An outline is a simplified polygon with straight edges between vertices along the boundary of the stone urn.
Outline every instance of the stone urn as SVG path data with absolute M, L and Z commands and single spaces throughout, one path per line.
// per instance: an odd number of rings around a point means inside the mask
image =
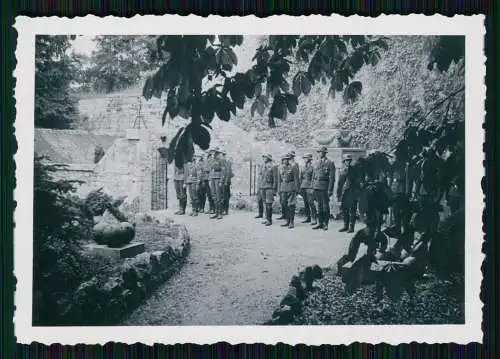
M 335 128 L 331 128 L 329 129 L 325 129 L 317 131 L 313 134 L 313 138 L 315 139 L 316 143 L 322 146 L 335 147 L 340 147 L 338 139 L 340 134 L 340 130 Z

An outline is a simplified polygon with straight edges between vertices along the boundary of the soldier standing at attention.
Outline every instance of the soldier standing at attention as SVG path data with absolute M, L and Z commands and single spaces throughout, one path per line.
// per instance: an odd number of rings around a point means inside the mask
M 229 202 L 231 194 L 230 190 L 232 177 L 234 177 L 234 175 L 232 171 L 232 164 L 230 160 L 226 157 L 226 153 L 227 152 L 223 151 L 221 152 L 222 156 L 222 160 L 224 161 L 226 169 L 225 174 L 224 184 L 223 199 L 223 213 L 224 215 L 228 215 L 229 206 Z
M 313 187 L 315 200 L 318 204 L 317 214 L 318 220 L 318 224 L 312 229 L 321 229 L 328 230 L 328 226 L 330 217 L 330 208 L 329 199 L 332 195 L 335 181 L 335 164 L 326 157 L 327 152 L 327 148 L 324 146 L 317 151 L 320 157 L 314 167 L 313 172 Z
M 316 210 L 313 197 L 314 193 L 312 185 L 313 174 L 312 159 L 313 158 L 312 154 L 307 154 L 302 157 L 305 161 L 305 165 L 300 173 L 300 192 L 304 201 L 306 220 L 301 223 L 307 223 L 311 222 L 311 225 L 316 225 Z
M 176 193 L 176 196 L 179 202 L 179 206 L 178 210 L 173 214 L 180 215 L 184 215 L 185 213 L 187 202 L 186 186 L 184 182 L 185 178 L 185 174 L 184 172 L 185 166 L 179 168 L 174 165 L 174 185 Z
M 269 154 L 263 155 L 265 163 L 262 170 L 260 179 L 261 195 L 265 204 L 265 209 L 266 221 L 262 223 L 268 226 L 272 226 L 272 207 L 275 195 L 276 195 L 278 187 L 278 172 L 276 167 L 272 163 L 272 156 Z
M 281 216 L 276 219 L 285 219 L 288 217 L 286 204 L 286 199 L 283 191 L 284 187 L 283 183 L 280 181 L 284 178 L 282 173 L 285 165 L 286 160 L 285 159 L 286 155 L 283 155 L 281 159 L 281 164 L 278 169 L 278 186 L 279 198 L 281 209 Z
M 204 168 L 204 178 L 206 178 L 205 184 L 204 187 L 204 196 L 208 199 L 209 205 L 209 213 L 214 215 L 215 211 L 214 194 L 211 192 L 210 183 L 211 164 L 213 160 L 214 155 L 214 151 L 212 148 L 208 153 Z M 203 209 L 205 206 L 205 199 L 203 199 Z
M 294 221 L 296 205 L 296 197 L 299 190 L 299 174 L 297 168 L 297 166 L 293 165 L 289 162 L 292 157 L 289 153 L 284 157 L 285 163 L 282 172 L 282 177 L 279 182 L 283 185 L 282 192 L 284 196 L 284 201 L 286 210 L 287 218 L 285 223 L 280 226 L 284 227 L 288 227 L 290 229 L 294 228 Z
M 221 157 L 221 152 L 219 148 L 215 148 L 214 158 L 211 163 L 210 182 L 210 189 L 215 201 L 215 214 L 209 218 L 214 219 L 222 219 L 223 207 L 223 187 L 226 169 L 225 164 Z
M 258 219 L 264 217 L 264 205 L 265 195 L 263 192 L 263 177 L 266 163 L 267 155 L 263 154 L 265 155 L 262 155 L 263 161 L 263 166 L 261 166 L 258 178 L 257 200 L 258 208 L 258 215 L 254 218 Z
M 193 160 L 188 162 L 186 166 L 186 180 L 185 182 L 188 188 L 189 192 L 189 196 L 191 201 L 192 209 L 190 216 L 197 216 L 198 214 L 199 198 L 198 200 L 199 187 L 198 189 L 199 181 L 199 167 L 196 161 L 196 156 L 193 156 Z
M 205 180 L 209 178 L 208 177 L 205 172 L 204 170 L 205 166 L 205 163 L 203 155 L 199 155 L 197 164 L 198 170 L 199 181 L 198 188 L 198 212 L 200 213 L 204 213 L 204 209 L 206 198 Z
M 339 232 L 344 232 L 353 233 L 355 225 L 357 212 L 357 207 L 360 191 L 360 185 L 358 175 L 352 166 L 352 156 L 346 153 L 343 157 L 343 167 L 341 175 L 340 174 L 337 190 L 337 199 L 341 204 L 344 223 L 344 227 L 339 230 Z

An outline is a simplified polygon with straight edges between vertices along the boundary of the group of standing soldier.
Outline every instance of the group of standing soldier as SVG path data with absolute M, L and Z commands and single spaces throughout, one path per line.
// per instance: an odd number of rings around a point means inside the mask
M 264 224 L 268 226 L 272 225 L 272 209 L 275 196 L 279 194 L 279 200 L 282 215 L 277 219 L 284 219 L 283 227 L 294 228 L 297 199 L 297 194 L 303 197 L 306 218 L 302 223 L 311 223 L 313 229 L 319 229 L 328 230 L 330 215 L 330 197 L 332 197 L 336 176 L 336 169 L 333 161 L 327 158 L 327 147 L 322 147 L 317 150 L 318 156 L 317 160 L 314 164 L 312 154 L 303 155 L 304 164 L 301 170 L 295 160 L 295 153 L 292 151 L 282 156 L 280 165 L 274 164 L 271 154 L 263 154 L 264 164 L 259 176 L 259 190 L 257 194 L 259 212 L 256 218 L 265 218 Z M 340 231 L 353 232 L 356 218 L 357 198 L 357 182 L 355 176 L 351 176 L 350 165 L 353 158 L 349 155 L 344 155 L 343 160 L 344 167 L 342 170 L 337 191 L 337 198 L 343 208 L 345 225 Z
M 182 168 L 175 166 L 174 173 L 174 182 L 176 194 L 179 203 L 179 207 L 175 214 L 180 215 L 185 215 L 188 197 L 188 194 L 191 202 L 192 210 L 189 216 L 198 216 L 199 213 L 208 213 L 213 215 L 209 218 L 216 219 L 222 219 L 224 215 L 228 215 L 229 207 L 231 180 L 233 176 L 231 160 L 227 159 L 225 151 L 215 148 L 208 151 L 206 160 L 202 154 L 194 155 L 192 160 L 187 161 Z M 208 211 L 205 210 L 207 201 L 209 205 Z

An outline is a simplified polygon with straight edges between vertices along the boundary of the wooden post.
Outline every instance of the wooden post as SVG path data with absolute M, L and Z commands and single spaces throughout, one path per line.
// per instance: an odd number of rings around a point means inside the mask
M 254 168 L 253 174 L 254 173 L 253 187 L 254 185 L 253 190 L 253 194 L 256 195 L 257 193 L 256 185 L 257 173 L 257 166 L 255 163 Z
M 250 173 L 249 190 L 249 196 L 252 196 L 252 166 L 253 168 L 252 164 L 252 160 L 250 157 Z

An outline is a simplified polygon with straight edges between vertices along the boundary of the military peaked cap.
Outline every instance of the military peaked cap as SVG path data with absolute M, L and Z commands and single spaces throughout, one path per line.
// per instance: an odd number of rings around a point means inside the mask
M 326 147 L 327 146 L 323 146 L 321 147 L 316 151 L 318 152 L 327 153 L 328 151 Z
M 305 159 L 312 159 L 313 158 L 312 154 L 304 154 L 303 157 Z
M 352 161 L 352 156 L 349 154 L 344 154 L 343 157 L 343 161 Z

